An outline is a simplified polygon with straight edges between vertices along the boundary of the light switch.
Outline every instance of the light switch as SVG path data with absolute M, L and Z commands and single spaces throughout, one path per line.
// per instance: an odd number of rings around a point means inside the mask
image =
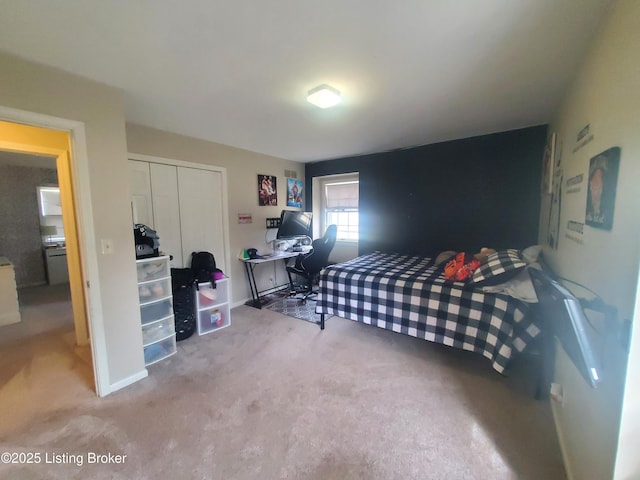
M 114 242 L 110 239 L 102 239 L 101 242 L 101 246 L 102 254 L 106 255 L 107 254 L 112 254 L 114 250 L 113 243 Z

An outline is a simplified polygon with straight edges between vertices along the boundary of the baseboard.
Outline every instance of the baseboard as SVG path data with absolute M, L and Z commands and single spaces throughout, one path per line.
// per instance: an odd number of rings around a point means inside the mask
M 107 394 L 112 393 L 128 386 L 147 377 L 148 373 L 146 368 L 141 371 L 124 379 L 110 385 Z
M 558 439 L 563 460 L 566 475 L 568 480 L 573 480 L 573 476 L 568 457 L 566 442 L 564 435 L 559 422 L 557 408 L 558 410 L 558 405 L 555 401 L 551 400 L 551 409 Z
M 247 302 L 251 300 L 252 299 L 248 297 L 244 299 L 233 303 L 229 306 L 231 306 L 231 308 L 235 308 L 239 306 L 245 305 L 246 303 Z
M 19 312 L 12 312 L 0 315 L 0 326 L 4 326 L 13 324 L 21 322 L 21 317 Z

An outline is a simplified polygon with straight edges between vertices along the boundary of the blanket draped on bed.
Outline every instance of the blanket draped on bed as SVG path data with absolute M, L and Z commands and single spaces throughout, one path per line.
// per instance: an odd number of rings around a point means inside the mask
M 486 293 L 470 284 L 445 281 L 441 269 L 432 266 L 429 258 L 375 252 L 347 262 L 326 267 L 320 274 L 320 290 L 317 298 L 316 313 L 335 315 L 434 342 L 479 353 L 491 360 L 493 368 L 498 372 L 503 373 L 514 353 L 522 351 L 528 343 L 541 332 L 527 312 L 527 304 L 501 293 Z

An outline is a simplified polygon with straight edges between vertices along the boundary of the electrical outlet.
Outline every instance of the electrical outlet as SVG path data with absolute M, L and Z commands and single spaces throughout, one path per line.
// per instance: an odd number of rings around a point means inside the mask
M 280 226 L 281 218 L 279 217 L 275 217 L 271 218 L 267 218 L 266 221 L 266 227 L 267 229 L 274 228 L 279 228 Z

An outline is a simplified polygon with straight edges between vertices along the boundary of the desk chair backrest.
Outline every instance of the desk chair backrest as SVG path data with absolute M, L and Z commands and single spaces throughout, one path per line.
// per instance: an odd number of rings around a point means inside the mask
M 319 273 L 322 269 L 329 264 L 329 256 L 336 242 L 337 230 L 337 225 L 329 225 L 323 237 L 314 240 L 312 244 L 313 250 L 301 260 L 300 265 L 302 269 L 312 275 Z

